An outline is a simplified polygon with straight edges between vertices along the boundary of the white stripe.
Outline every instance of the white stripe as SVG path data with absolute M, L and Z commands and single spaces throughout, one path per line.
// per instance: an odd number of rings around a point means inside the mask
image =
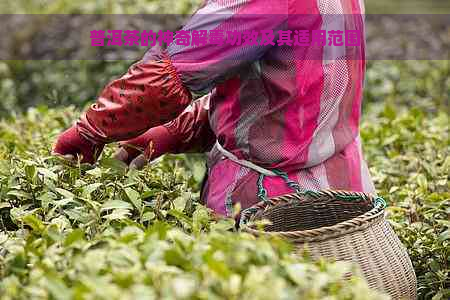
M 349 81 L 348 71 L 345 60 L 335 60 L 344 57 L 345 52 L 337 48 L 345 49 L 345 47 L 328 46 L 328 44 L 324 47 L 323 60 L 322 64 L 324 76 L 323 90 L 320 101 L 320 110 L 317 128 L 314 133 L 312 141 L 308 150 L 308 160 L 304 167 L 309 167 L 314 166 L 324 161 L 333 155 L 335 151 L 335 144 L 333 136 L 333 129 L 337 123 L 339 118 L 339 105 L 342 100 Z M 323 19 L 322 30 L 344 30 L 344 19 L 342 6 L 339 1 L 333 0 L 317 0 L 318 7 Z M 332 60 L 327 60 L 324 58 L 335 58 Z M 337 16 L 329 14 L 342 14 Z
M 217 140 L 215 145 L 218 150 L 227 158 L 236 163 L 240 165 L 251 169 L 261 174 L 263 174 L 267 176 L 278 176 L 278 175 L 274 173 L 274 172 L 261 167 L 249 161 L 240 159 L 230 152 L 222 147 L 218 141 Z
M 308 167 L 316 165 L 331 157 L 335 152 L 335 144 L 333 136 L 333 130 L 337 123 L 339 118 L 339 106 L 345 94 L 345 92 L 349 83 L 349 77 L 346 62 L 342 60 L 337 60 L 334 64 L 323 65 L 324 79 L 323 90 L 320 101 L 320 110 L 317 128 L 314 133 L 312 141 L 308 150 L 308 161 L 304 167 Z
M 364 18 L 365 16 L 365 5 L 364 0 L 359 0 L 359 4 L 361 13 L 363 16 Z

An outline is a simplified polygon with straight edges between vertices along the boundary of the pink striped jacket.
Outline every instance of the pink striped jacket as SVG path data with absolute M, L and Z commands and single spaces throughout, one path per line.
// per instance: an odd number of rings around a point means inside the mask
M 359 127 L 365 68 L 364 17 L 363 0 L 210 0 L 188 20 L 183 30 L 198 33 L 202 31 L 251 34 L 260 33 L 257 44 L 227 42 L 220 44 L 202 43 L 186 46 L 173 42 L 164 53 L 151 48 L 141 62 L 133 66 L 128 73 L 108 86 L 77 126 L 81 134 L 93 142 L 102 143 L 134 137 L 148 129 L 165 123 L 169 119 L 177 119 L 162 126 L 166 140 L 172 141 L 172 151 L 177 152 L 210 146 L 216 138 L 222 146 L 237 157 L 268 169 L 280 169 L 303 188 L 315 190 L 327 188 L 374 192 L 374 188 L 362 154 Z M 232 215 L 233 204 L 240 202 L 243 209 L 257 202 L 257 172 L 224 157 L 216 146 L 209 151 L 208 167 L 209 177 L 203 195 L 207 205 L 220 215 Z M 311 42 L 309 46 L 297 45 L 300 31 L 359 32 L 363 38 L 360 46 L 332 44 L 327 38 L 324 45 Z M 280 177 L 266 177 L 263 183 L 270 197 L 292 192 Z M 177 118 L 178 113 L 183 110 L 194 95 L 209 95 L 194 103 Z M 274 43 L 262 41 L 262 31 L 274 31 Z M 292 37 L 293 43 L 283 43 L 287 36 Z
M 299 183 L 302 188 L 314 190 L 328 188 L 361 191 L 373 193 L 374 188 L 362 153 L 359 126 L 365 67 L 364 40 L 360 47 L 341 47 L 335 46 L 309 47 L 274 46 L 263 50 L 259 48 L 247 49 L 238 59 L 234 49 L 219 49 L 206 46 L 194 51 L 178 46 L 169 48 L 175 67 L 181 71 L 183 81 L 195 92 L 209 91 L 211 87 L 215 87 L 211 94 L 187 110 L 183 118 L 196 110 L 209 110 L 208 118 L 191 118 L 188 128 L 177 129 L 178 120 L 165 125 L 175 138 L 182 136 L 200 137 L 198 141 L 194 139 L 184 139 L 186 145 L 207 144 L 202 137 L 211 136 L 206 133 L 186 134 L 190 130 L 212 130 L 221 145 L 239 158 L 247 160 L 266 168 L 278 168 L 288 173 L 290 179 Z M 364 3 L 358 0 L 322 0 L 306 1 L 267 1 L 269 7 L 258 5 L 259 1 L 209 1 L 184 28 L 194 30 L 203 27 L 224 29 L 228 28 L 229 14 L 244 14 L 249 20 L 242 26 L 244 30 L 260 29 L 263 24 L 265 29 L 296 30 L 300 28 L 308 30 L 357 30 L 364 34 Z M 208 206 L 220 214 L 231 215 L 233 204 L 240 202 L 243 209 L 257 202 L 257 172 L 224 158 L 216 146 L 209 153 L 208 165 L 209 178 L 203 194 Z M 279 177 L 267 177 L 264 182 L 269 198 L 293 191 Z M 270 12 L 275 16 L 256 25 L 251 23 L 253 15 Z M 240 69 L 237 74 L 224 80 L 219 77 L 225 73 L 220 69 L 229 70 L 237 65 Z M 198 125 L 208 121 L 210 126 Z M 195 62 L 204 61 L 200 66 Z M 207 57 L 215 58 L 212 62 Z

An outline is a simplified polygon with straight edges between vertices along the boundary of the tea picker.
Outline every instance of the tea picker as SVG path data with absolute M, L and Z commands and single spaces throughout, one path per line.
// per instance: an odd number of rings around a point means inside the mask
M 272 210 L 281 211 L 273 220 L 274 232 L 295 232 L 286 236 L 338 235 L 333 231 L 358 226 L 375 231 L 379 244 L 366 244 L 371 249 L 356 251 L 351 246 L 340 248 L 341 243 L 351 243 L 345 238 L 359 238 L 352 235 L 325 243 L 328 255 L 353 260 L 355 254 L 363 270 L 366 262 L 373 266 L 387 260 L 380 252 L 395 256 L 405 267 L 404 277 L 388 269 L 370 268 L 368 280 L 387 282 L 394 277 L 403 297 L 414 298 L 414 294 L 407 294 L 413 277 L 406 257 L 394 241 L 383 243 L 381 238 L 390 239 L 388 227 L 365 225 L 366 212 L 375 215 L 381 212 L 378 198 L 371 196 L 375 191 L 367 166 L 363 158 L 359 127 L 365 67 L 365 46 L 363 36 L 359 47 L 339 46 L 329 43 L 326 32 L 364 32 L 363 0 L 288 0 L 231 1 L 209 1 L 192 16 L 182 30 L 192 32 L 211 31 L 240 36 L 242 42 L 205 43 L 186 46 L 172 42 L 166 50 L 151 48 L 140 61 L 132 65 L 126 74 L 108 84 L 91 107 L 74 126 L 62 134 L 55 145 L 54 152 L 60 155 L 83 155 L 84 162 L 94 162 L 106 143 L 124 141 L 118 157 L 125 161 L 143 164 L 154 155 L 170 152 L 208 151 L 208 179 L 203 188 L 202 199 L 216 214 L 234 216 L 233 205 L 239 202 L 244 211 L 244 221 L 248 212 L 254 213 L 256 219 L 266 211 L 270 220 Z M 277 210 L 279 196 L 301 200 L 298 205 L 293 202 Z M 303 224 L 306 213 L 321 221 L 313 228 Z M 307 30 L 315 42 L 299 47 L 300 38 Z M 329 189 L 356 192 L 324 192 Z M 370 256 L 382 259 L 370 264 Z M 132 148 L 144 150 L 143 157 Z M 256 31 L 257 43 L 250 42 Z M 201 95 L 209 95 L 196 102 Z M 392 292 L 393 299 L 400 294 Z

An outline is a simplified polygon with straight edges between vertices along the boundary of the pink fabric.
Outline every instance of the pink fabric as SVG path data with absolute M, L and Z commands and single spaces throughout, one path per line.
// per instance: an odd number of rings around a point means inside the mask
M 360 150 L 360 143 L 358 137 L 342 151 L 336 154 L 324 162 L 309 168 L 305 168 L 295 171 L 288 172 L 289 179 L 299 183 L 304 190 L 314 190 L 329 189 L 359 191 L 369 193 L 375 193 L 375 189 Z M 256 183 L 259 175 L 255 172 L 239 165 L 227 159 L 220 159 L 209 170 L 209 181 L 204 196 L 204 200 L 212 210 L 219 214 L 233 216 L 232 206 L 240 201 L 242 208 L 246 208 L 260 201 L 257 197 L 257 187 Z M 287 186 L 284 180 L 279 177 L 265 177 L 263 184 L 268 193 L 268 197 L 274 197 L 294 192 L 291 188 Z M 244 175 L 239 176 L 240 173 Z
M 360 148 L 359 127 L 365 67 L 365 43 L 361 47 L 333 46 L 314 47 L 268 46 L 215 46 L 207 45 L 194 48 L 171 45 L 168 52 L 184 85 L 193 93 L 210 93 L 209 124 L 216 137 L 225 148 L 241 159 L 245 159 L 268 169 L 277 168 L 288 173 L 290 179 L 299 183 L 302 188 L 315 190 L 329 188 L 361 191 L 373 193 L 374 188 Z M 214 29 L 233 30 L 326 30 L 358 30 L 364 34 L 363 0 L 254 0 L 238 0 L 216 1 L 212 0 L 196 13 L 184 28 L 188 30 Z M 258 202 L 256 184 L 258 174 L 227 159 L 214 147 L 208 155 L 209 181 L 203 194 L 208 206 L 219 214 L 231 216 L 233 204 L 240 202 L 243 209 Z M 281 178 L 266 177 L 264 184 L 270 197 L 292 192 Z

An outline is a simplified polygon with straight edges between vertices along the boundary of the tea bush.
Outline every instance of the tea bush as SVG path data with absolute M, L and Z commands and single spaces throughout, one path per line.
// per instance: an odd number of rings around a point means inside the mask
M 162 161 L 141 171 L 129 171 L 121 164 L 109 158 L 114 147 L 108 147 L 103 159 L 94 167 L 65 165 L 50 155 L 51 144 L 62 128 L 68 127 L 77 115 L 77 109 L 72 107 L 55 109 L 40 107 L 29 109 L 25 114 L 11 115 L 0 122 L 0 296 L 5 299 L 167 298 L 176 299 L 289 299 L 300 297 L 307 299 L 380 299 L 384 297 L 368 290 L 366 283 L 357 277 L 345 283 L 340 278 L 351 266 L 327 262 L 312 263 L 307 257 L 298 257 L 291 253 L 291 247 L 280 240 L 256 239 L 246 234 L 231 231 L 234 222 L 212 218 L 204 207 L 198 204 L 199 160 L 186 160 L 178 156 L 167 157 Z M 450 295 L 449 284 L 449 251 L 450 175 L 448 93 L 449 83 L 444 64 L 439 65 L 432 62 L 380 62 L 369 65 L 362 129 L 365 154 L 378 191 L 389 203 L 388 218 L 408 251 L 418 277 L 419 299 L 448 299 Z M 414 75 L 416 83 L 413 87 L 402 78 L 410 80 Z M 413 71 L 420 65 L 420 72 Z M 431 84 L 428 76 L 434 76 Z
M 400 113 L 392 107 L 388 105 L 373 118 L 367 118 L 362 131 L 365 144 L 365 153 L 371 167 L 371 171 L 380 194 L 389 201 L 388 216 L 394 228 L 407 248 L 418 277 L 419 293 L 423 298 L 448 299 L 450 295 L 449 266 L 450 258 L 450 189 L 449 176 L 450 172 L 449 117 L 447 111 L 440 111 L 431 117 L 426 117 L 426 113 L 416 107 Z
M 346 283 L 341 276 L 349 271 L 359 274 L 353 267 L 343 263 L 315 262 L 293 255 L 291 246 L 279 240 L 256 239 L 248 234 L 233 232 L 234 224 L 231 220 L 213 220 L 204 206 L 197 204 L 198 194 L 187 179 L 190 172 L 182 168 L 183 162 L 174 156 L 142 171 L 129 171 L 120 163 L 109 158 L 112 149 L 107 150 L 105 156 L 96 167 L 65 165 L 49 155 L 49 149 L 56 134 L 75 117 L 73 109 L 41 109 L 30 109 L 26 115 L 12 117 L 0 124 L 0 188 L 1 233 L 0 238 L 0 294 L 3 299 L 262 299 L 322 299 L 329 297 L 336 299 L 383 299 L 383 296 L 369 290 L 364 280 L 356 276 Z
M 129 171 L 121 164 L 110 159 L 113 146 L 108 148 L 103 158 L 95 167 L 66 165 L 50 155 L 50 148 L 57 134 L 72 123 L 78 114 L 78 109 L 96 97 L 102 85 L 128 68 L 130 61 L 1 61 L 0 66 L 0 150 L 0 299 L 308 299 L 385 299 L 383 295 L 370 290 L 353 267 L 343 263 L 317 262 L 293 254 L 291 246 L 280 240 L 256 238 L 243 233 L 233 232 L 234 225 L 232 221 L 214 219 L 198 202 L 203 163 L 199 157 L 170 156 L 142 171 Z M 450 82 L 449 61 L 376 61 L 368 64 L 364 99 L 362 133 L 365 154 L 378 191 L 388 202 L 388 218 L 408 251 L 418 277 L 419 299 L 450 299 L 449 262 L 450 164 L 448 131 Z M 0 1 L 0 10 L 4 13 L 112 13 L 116 14 L 149 13 L 191 13 L 200 0 L 169 1 L 146 0 L 90 1 L 47 0 L 36 1 Z M 420 13 L 430 10 L 430 3 L 398 1 L 367 1 L 367 12 L 383 13 L 391 6 L 401 11 L 418 7 Z M 448 9 L 441 0 L 432 0 L 434 11 L 441 12 Z M 357 275 L 350 281 L 342 281 L 342 275 L 351 269 Z M 52 108 L 71 104 L 77 107 Z

